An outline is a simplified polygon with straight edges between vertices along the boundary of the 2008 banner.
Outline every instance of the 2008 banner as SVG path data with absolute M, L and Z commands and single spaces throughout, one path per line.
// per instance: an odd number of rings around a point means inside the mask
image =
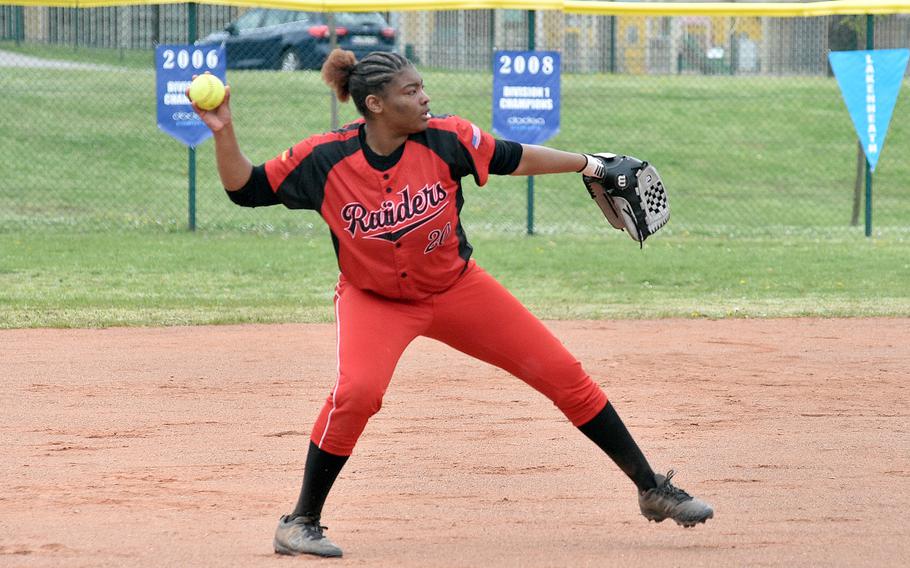
M 540 144 L 556 135 L 560 128 L 560 53 L 553 51 L 498 51 L 494 53 L 493 108 L 492 129 L 498 135 L 517 142 L 529 144 Z

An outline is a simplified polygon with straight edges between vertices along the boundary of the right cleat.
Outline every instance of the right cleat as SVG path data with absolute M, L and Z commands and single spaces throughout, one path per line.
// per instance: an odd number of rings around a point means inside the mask
M 669 480 L 676 474 L 672 469 L 665 475 L 655 474 L 656 487 L 639 493 L 639 502 L 641 513 L 650 521 L 661 522 L 669 517 L 683 527 L 692 527 L 699 523 L 704 523 L 708 519 L 713 517 L 714 512 L 711 506 L 691 496 L 683 490 L 672 485 Z
M 318 519 L 314 520 L 302 516 L 291 519 L 289 515 L 281 516 L 274 538 L 273 544 L 275 552 L 279 554 L 290 555 L 310 554 L 325 557 L 342 557 L 342 550 L 323 535 L 323 530 L 327 528 L 320 525 Z

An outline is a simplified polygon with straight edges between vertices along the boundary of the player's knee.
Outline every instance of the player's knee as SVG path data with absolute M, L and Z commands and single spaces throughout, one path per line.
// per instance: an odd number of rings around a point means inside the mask
M 553 399 L 554 403 L 572 423 L 577 425 L 586 421 L 602 409 L 607 401 L 606 393 L 594 382 L 587 375 L 584 380 L 562 389 L 558 393 Z
M 603 405 L 605 396 L 601 388 L 594 382 L 577 361 L 572 361 L 564 364 L 548 366 L 539 381 L 528 381 L 546 396 L 565 414 L 570 417 L 590 414 L 592 408 Z M 595 412 L 600 409 L 596 407 Z
M 529 369 L 529 373 L 533 376 L 539 377 L 540 381 L 550 384 L 556 391 L 571 390 L 581 388 L 589 379 L 581 365 L 576 359 L 554 359 L 542 361 L 533 368 Z
M 519 378 L 532 385 L 552 383 L 564 383 L 583 373 L 580 364 L 573 360 L 551 359 L 544 357 L 535 357 L 521 360 L 510 370 Z
M 364 418 L 368 418 L 377 413 L 381 408 L 383 399 L 385 392 L 385 388 L 379 388 L 366 385 L 359 385 L 353 388 L 339 389 L 335 394 L 335 407 L 353 415 L 358 415 Z

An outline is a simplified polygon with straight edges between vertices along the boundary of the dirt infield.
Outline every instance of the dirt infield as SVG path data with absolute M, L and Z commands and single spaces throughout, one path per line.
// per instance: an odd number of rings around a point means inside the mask
M 334 381 L 334 331 L 331 325 L 240 326 L 142 329 L 0 331 L 0 426 L 4 455 L 0 465 L 0 566 L 290 566 L 316 563 L 390 567 L 533 566 L 887 566 L 910 557 L 910 425 L 910 319 L 793 320 L 547 322 L 604 388 L 657 469 L 676 468 L 678 484 L 715 505 L 716 519 L 694 529 L 648 523 L 637 512 L 634 488 L 614 466 L 540 395 L 506 374 L 428 340 L 418 340 L 406 351 L 381 411 L 371 422 L 329 499 L 324 516 L 329 536 L 345 549 L 344 560 L 276 557 L 270 548 L 277 517 L 291 509 L 298 493 L 310 425 Z

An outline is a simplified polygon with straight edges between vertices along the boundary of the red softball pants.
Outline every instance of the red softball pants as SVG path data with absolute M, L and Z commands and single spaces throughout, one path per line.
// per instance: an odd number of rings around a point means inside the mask
M 354 287 L 342 277 L 337 287 L 335 298 L 337 344 L 337 380 L 318 417 L 310 437 L 314 444 L 333 455 L 349 456 L 372 414 L 379 411 L 394 370 L 405 348 L 418 336 L 433 338 L 469 355 L 498 367 L 516 376 L 549 398 L 576 427 L 588 422 L 606 406 L 607 398 L 603 390 L 590 379 L 580 364 L 545 326 L 488 273 L 471 261 L 461 278 L 448 290 L 419 301 L 392 300 Z

